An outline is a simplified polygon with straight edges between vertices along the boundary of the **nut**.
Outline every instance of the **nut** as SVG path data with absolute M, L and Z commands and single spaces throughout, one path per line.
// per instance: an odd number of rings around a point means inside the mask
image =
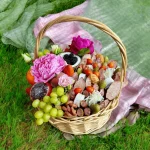
M 69 101 L 66 103 L 66 107 L 67 105 L 72 106 L 73 105 L 73 101 Z
M 67 108 L 64 106 L 61 107 L 63 111 L 67 111 Z
M 90 74 L 90 78 L 92 83 L 98 83 L 99 82 L 99 78 L 94 74 Z
M 71 112 L 73 116 L 76 116 L 77 115 L 76 111 L 72 106 L 71 108 Z
M 69 112 L 65 112 L 64 115 L 64 116 L 68 117 L 72 117 L 72 116 Z
M 70 112 L 71 112 L 71 109 L 69 105 L 67 105 L 67 111 Z
M 72 107 L 75 108 L 79 107 L 77 105 L 73 103 Z

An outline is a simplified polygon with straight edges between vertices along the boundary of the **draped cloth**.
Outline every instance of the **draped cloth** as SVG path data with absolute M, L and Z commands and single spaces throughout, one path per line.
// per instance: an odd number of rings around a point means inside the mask
M 106 125 L 102 128 L 92 133 L 92 134 L 96 134 L 105 135 L 110 131 L 114 132 L 119 128 L 116 124 L 124 118 L 133 118 L 129 119 L 131 124 L 135 123 L 137 117 L 139 117 L 138 113 L 130 113 L 131 109 L 133 109 L 135 104 L 139 105 L 139 108 L 144 108 L 148 110 L 150 109 L 150 80 L 145 78 L 135 71 L 136 67 L 132 66 L 132 62 L 130 62 L 130 55 L 132 55 L 134 62 L 138 61 L 137 56 L 132 53 L 135 53 L 132 45 L 130 48 L 130 43 L 135 37 L 131 37 L 130 27 L 128 25 L 126 28 L 126 21 L 122 21 L 118 31 L 116 28 L 117 33 L 122 34 L 123 42 L 127 43 L 127 52 L 129 56 L 129 64 L 131 67 L 127 72 L 128 85 L 122 89 L 121 97 L 120 98 L 118 107 L 113 111 L 111 116 L 109 120 Z M 72 37 L 77 35 L 81 35 L 90 39 L 94 39 L 94 37 L 98 39 L 102 42 L 103 47 L 101 52 L 108 55 L 113 59 L 114 55 L 117 60 L 121 57 L 118 57 L 119 53 L 117 47 L 112 40 L 113 39 L 108 38 L 108 42 L 106 39 L 106 35 L 90 26 L 82 24 L 78 22 L 73 22 L 71 23 L 63 23 L 56 25 L 50 29 L 45 33 L 45 36 L 48 36 L 54 43 L 62 45 L 66 45 L 71 43 Z M 80 5 L 73 8 L 54 15 L 49 15 L 45 17 L 40 17 L 37 21 L 35 25 L 34 30 L 35 36 L 37 36 L 39 32 L 49 21 L 66 14 L 71 15 L 81 15 L 90 17 L 99 20 L 102 18 L 106 23 L 108 20 L 108 25 L 112 26 L 113 19 L 114 18 L 110 19 L 110 12 L 107 13 L 102 7 L 106 8 L 107 4 L 105 3 L 107 2 L 101 3 L 98 5 L 92 1 L 87 1 Z M 124 27 L 125 32 L 121 30 L 121 26 L 125 26 Z M 118 55 L 112 54 L 112 50 L 114 53 L 118 53 Z M 133 28 L 132 33 L 136 35 Z M 100 51 L 101 47 L 99 42 L 97 46 L 100 46 Z M 140 51 L 137 47 L 135 51 Z M 98 13 L 99 9 L 103 12 Z M 140 38 L 136 36 L 137 40 Z M 133 52 L 128 52 L 129 50 L 133 51 Z M 116 22 L 115 25 L 119 25 Z M 119 22 L 121 20 L 118 18 Z M 105 15 L 103 15 L 104 13 L 105 11 Z M 116 15 L 115 13 L 114 11 L 114 15 Z

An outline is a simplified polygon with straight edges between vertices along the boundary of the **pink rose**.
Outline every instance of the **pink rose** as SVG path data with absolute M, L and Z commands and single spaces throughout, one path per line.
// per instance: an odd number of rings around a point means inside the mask
M 65 75 L 60 76 L 58 81 L 58 85 L 64 87 L 66 87 L 74 83 L 75 80 L 71 77 L 67 76 L 69 75 L 63 74 Z
M 78 37 L 74 37 L 70 46 L 70 49 L 72 53 L 77 54 L 78 54 L 78 52 L 82 49 L 88 49 L 91 51 L 88 53 L 92 54 L 94 51 L 94 49 L 93 42 L 88 39 L 84 39 L 79 36 Z
M 53 54 L 48 54 L 46 55 L 41 57 L 37 59 L 33 62 L 33 67 L 32 65 L 31 70 L 35 80 L 35 82 L 43 82 L 45 83 L 52 79 L 55 75 L 61 73 L 65 66 L 66 66 L 66 62 L 64 60 L 61 56 L 57 56 Z

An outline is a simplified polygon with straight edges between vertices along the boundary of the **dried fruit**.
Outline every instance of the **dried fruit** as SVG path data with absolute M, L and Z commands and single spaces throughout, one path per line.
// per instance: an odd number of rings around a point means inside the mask
M 52 79 L 50 83 L 51 83 L 52 87 L 57 87 L 58 85 L 58 78 L 56 77 Z
M 26 88 L 26 92 L 29 96 L 30 94 L 31 87 L 27 87 L 29 88 Z
M 92 59 L 87 59 L 87 65 L 91 65 L 92 63 Z
M 105 70 L 107 69 L 107 66 L 103 65 L 99 68 Z
M 64 69 L 63 72 L 69 76 L 73 76 L 74 74 L 74 70 L 72 66 L 71 65 L 67 65 Z
M 114 68 L 115 66 L 114 61 L 111 61 L 108 65 L 109 68 Z
M 35 84 L 34 79 L 34 77 L 31 72 L 31 69 L 29 69 L 26 75 L 26 78 L 28 82 L 32 85 Z
M 97 68 L 98 67 L 98 63 L 93 63 L 93 68 Z
M 95 83 L 99 82 L 99 78 L 94 74 L 91 74 L 90 77 L 92 83 Z
M 89 93 L 93 93 L 94 89 L 92 86 L 87 86 L 86 89 Z
M 100 76 L 100 72 L 98 71 L 94 71 L 93 74 L 95 74 L 99 79 Z
M 91 73 L 92 75 L 92 71 L 89 69 L 84 69 L 83 71 L 88 77 Z
M 96 58 L 100 59 L 100 62 L 103 63 L 104 61 L 104 56 L 102 54 L 98 54 L 97 53 Z
M 74 91 L 76 95 L 77 95 L 77 94 L 82 92 L 82 89 L 80 88 L 75 88 Z

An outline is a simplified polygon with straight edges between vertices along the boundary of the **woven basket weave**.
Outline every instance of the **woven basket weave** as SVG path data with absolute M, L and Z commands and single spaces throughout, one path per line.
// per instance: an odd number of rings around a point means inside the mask
M 98 21 L 83 17 L 79 16 L 62 16 L 50 22 L 42 29 L 38 35 L 36 40 L 36 44 L 34 54 L 35 60 L 38 56 L 38 52 L 40 44 L 40 42 L 44 35 L 47 30 L 48 29 L 52 26 L 56 24 L 64 22 L 77 21 L 84 22 L 92 25 L 96 27 L 106 33 L 113 38 L 116 43 L 118 46 L 119 47 L 122 60 L 121 83 L 118 96 L 110 102 L 108 106 L 105 109 L 101 110 L 97 113 L 89 116 L 81 117 L 77 117 L 71 118 L 67 117 L 59 118 L 51 118 L 49 121 L 52 125 L 60 130 L 60 131 L 76 135 L 88 134 L 93 132 L 94 131 L 99 129 L 106 124 L 107 120 L 108 121 L 113 110 L 117 107 L 122 87 L 122 84 L 124 80 L 126 73 L 127 64 L 127 60 L 126 49 L 119 37 L 108 27 L 104 24 Z

